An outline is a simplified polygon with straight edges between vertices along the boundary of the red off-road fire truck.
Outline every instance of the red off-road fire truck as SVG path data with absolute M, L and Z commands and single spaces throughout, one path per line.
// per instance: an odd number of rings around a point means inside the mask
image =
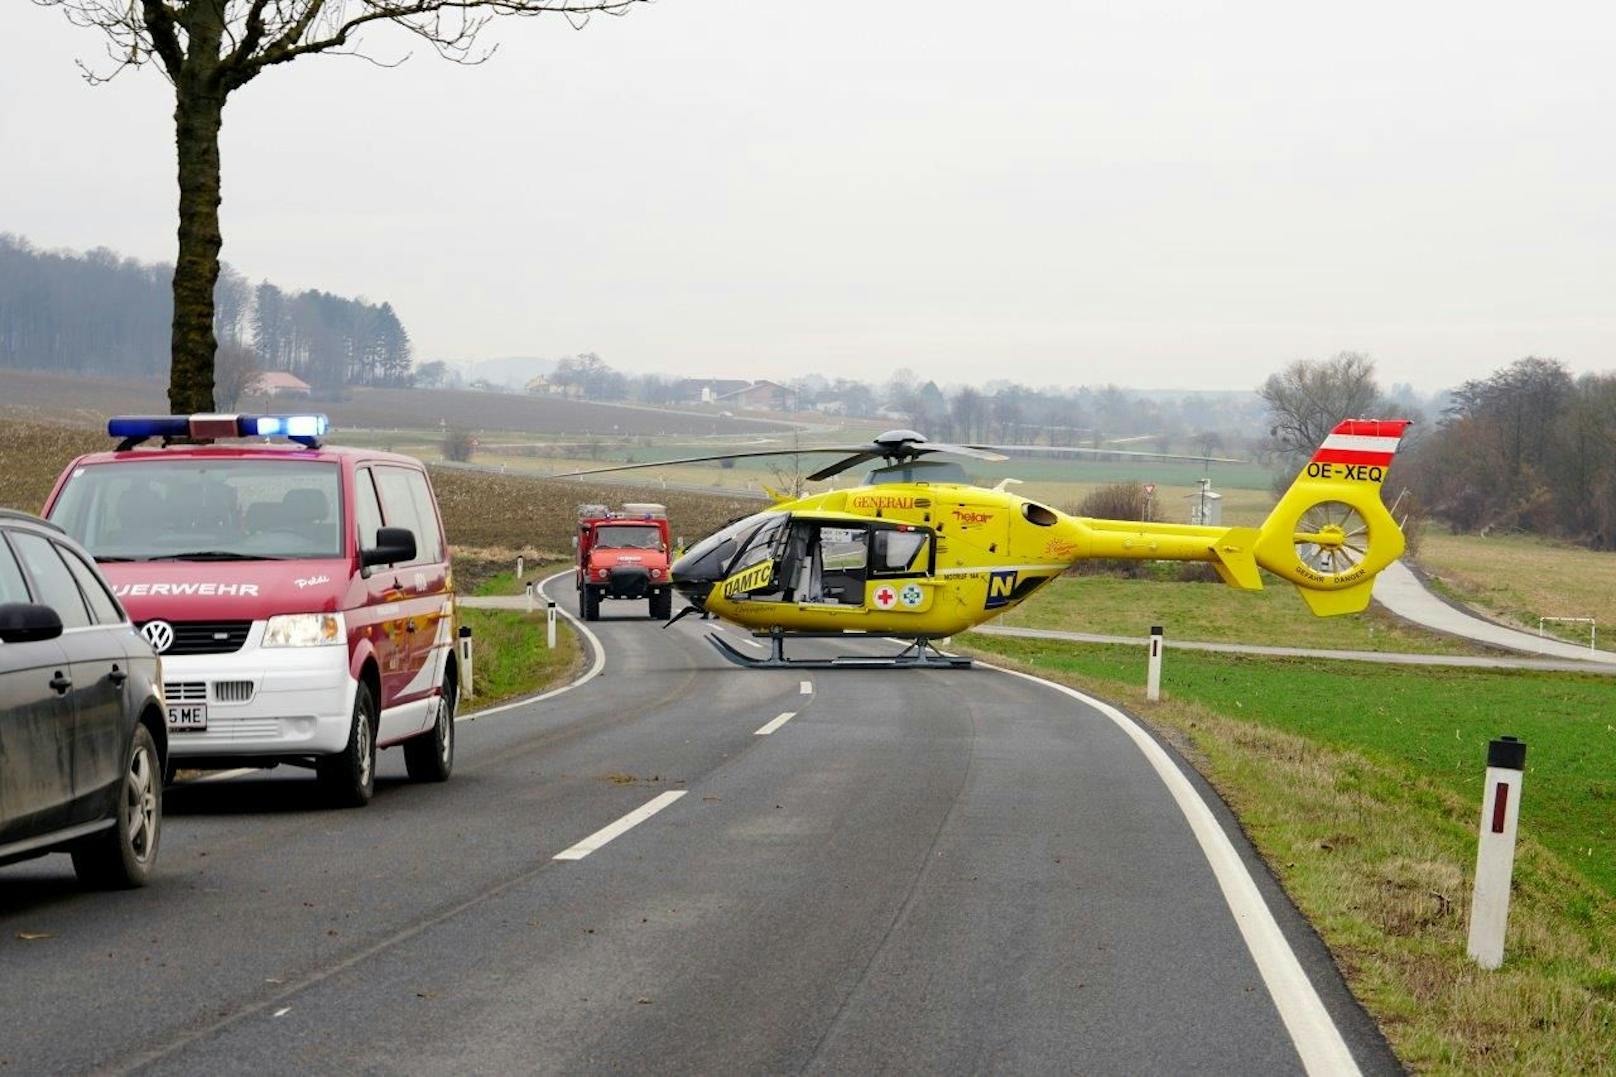
M 612 512 L 605 505 L 589 504 L 579 506 L 579 529 L 576 539 L 579 606 L 585 621 L 598 620 L 601 599 L 649 600 L 649 617 L 666 621 L 671 615 L 672 595 L 670 571 L 672 544 L 664 506 L 650 503 L 629 503 Z

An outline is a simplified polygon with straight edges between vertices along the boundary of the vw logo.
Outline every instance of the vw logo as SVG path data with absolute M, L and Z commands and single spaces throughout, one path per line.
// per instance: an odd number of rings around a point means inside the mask
M 170 623 L 160 620 L 152 620 L 141 627 L 140 631 L 157 653 L 161 654 L 166 652 L 174 643 L 174 629 Z

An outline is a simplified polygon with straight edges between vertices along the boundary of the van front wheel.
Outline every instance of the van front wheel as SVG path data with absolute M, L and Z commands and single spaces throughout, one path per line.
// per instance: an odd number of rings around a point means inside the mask
M 341 752 L 321 759 L 317 767 L 318 781 L 335 806 L 360 807 L 368 803 L 373 795 L 376 757 L 375 733 L 377 725 L 376 705 L 368 685 L 361 683 L 357 687 L 348 743 Z
M 407 773 L 414 782 L 442 782 L 448 780 L 452 772 L 454 756 L 454 718 L 457 688 L 452 676 L 444 679 L 435 722 L 432 729 L 405 742 L 403 746 Z

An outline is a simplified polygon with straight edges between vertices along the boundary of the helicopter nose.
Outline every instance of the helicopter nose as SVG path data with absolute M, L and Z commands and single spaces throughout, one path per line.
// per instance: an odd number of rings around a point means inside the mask
M 701 571 L 698 565 L 699 558 L 695 558 L 687 554 L 676 561 L 670 568 L 670 574 L 673 586 L 690 604 L 705 612 L 707 599 L 712 589 L 718 581 L 711 573 Z

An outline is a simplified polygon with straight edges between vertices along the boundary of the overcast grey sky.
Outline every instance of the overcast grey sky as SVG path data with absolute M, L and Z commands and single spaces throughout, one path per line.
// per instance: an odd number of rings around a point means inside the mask
M 1282 361 L 1354 348 L 1376 356 L 1384 379 L 1433 390 L 1531 353 L 1558 356 L 1579 370 L 1616 368 L 1616 4 L 1086 2 L 663 0 L 575 33 L 558 20 L 505 21 L 486 37 L 499 51 L 485 66 L 460 69 L 421 51 L 396 71 L 320 56 L 268 72 L 231 99 L 224 133 L 224 257 L 252 277 L 393 301 L 425 359 L 593 351 L 628 370 L 786 377 L 807 372 L 881 379 L 905 365 L 942 379 L 1245 389 Z M 148 259 L 172 259 L 174 188 L 170 90 L 153 70 L 89 88 L 72 62 L 101 56 L 99 39 L 22 0 L 0 0 L 0 226 L 47 246 L 111 248 Z M 369 52 L 395 58 L 411 44 L 386 32 L 369 35 Z

